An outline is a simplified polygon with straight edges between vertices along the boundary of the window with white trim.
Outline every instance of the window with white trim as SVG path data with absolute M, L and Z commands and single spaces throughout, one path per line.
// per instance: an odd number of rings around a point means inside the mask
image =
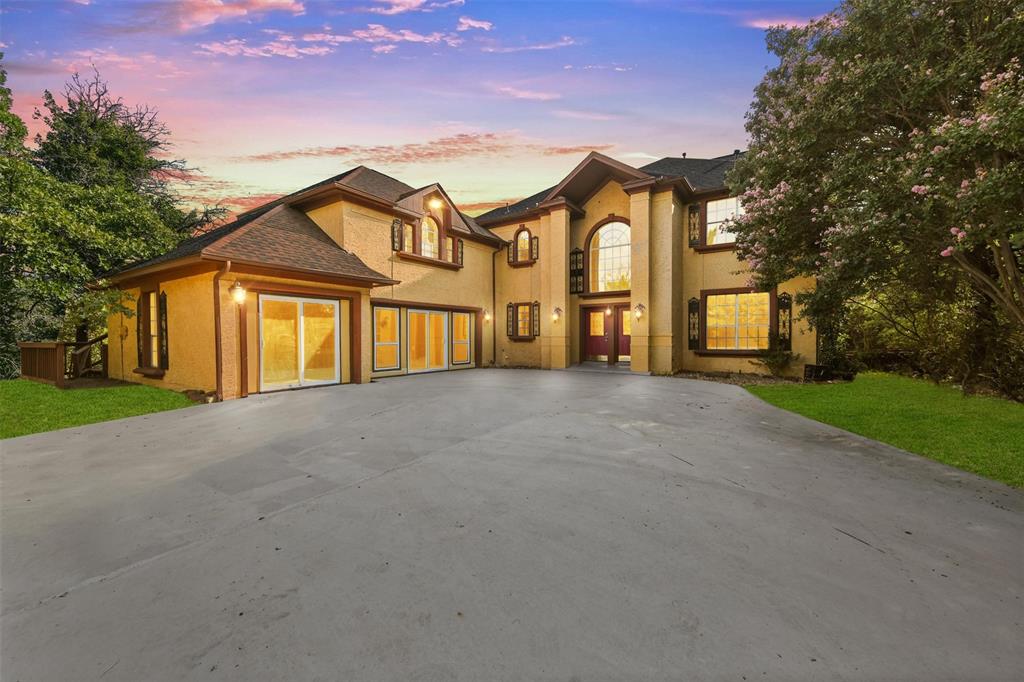
M 373 367 L 375 371 L 391 370 L 400 368 L 400 331 L 399 327 L 400 313 L 398 308 L 374 306 L 374 346 Z

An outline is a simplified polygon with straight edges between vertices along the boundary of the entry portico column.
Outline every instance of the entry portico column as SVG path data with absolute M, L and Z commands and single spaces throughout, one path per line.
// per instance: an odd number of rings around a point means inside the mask
M 557 199 L 551 202 L 550 213 L 542 223 L 538 264 L 541 268 L 541 367 L 547 369 L 560 369 L 570 366 L 570 333 L 572 312 L 569 305 L 568 266 L 568 257 L 570 245 L 570 217 L 569 208 L 565 201 Z M 562 310 L 559 320 L 554 320 L 552 314 L 556 307 Z
M 631 326 L 631 358 L 630 365 L 633 372 L 650 373 L 650 345 L 651 279 L 650 281 L 652 212 L 651 189 L 654 179 L 625 184 L 622 188 L 630 194 L 630 240 L 631 244 L 630 307 L 628 314 L 632 315 L 639 304 L 648 312 L 638 319 L 634 317 Z

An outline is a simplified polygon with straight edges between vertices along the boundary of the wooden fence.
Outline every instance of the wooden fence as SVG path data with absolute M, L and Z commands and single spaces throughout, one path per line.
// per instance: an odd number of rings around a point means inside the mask
M 65 387 L 70 380 L 88 375 L 107 377 L 107 346 L 104 342 L 108 336 L 104 334 L 87 342 L 19 342 L 21 361 L 21 377 L 61 387 Z
M 66 344 L 62 342 L 21 342 L 19 345 L 21 357 L 21 377 L 30 379 L 61 387 L 66 383 Z

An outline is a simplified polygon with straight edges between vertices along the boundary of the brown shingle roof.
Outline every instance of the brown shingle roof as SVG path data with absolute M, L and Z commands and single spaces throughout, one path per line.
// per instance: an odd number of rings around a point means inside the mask
M 301 211 L 284 205 L 279 205 L 259 215 L 249 215 L 209 233 L 192 238 L 167 254 L 132 266 L 118 273 L 120 277 L 132 271 L 195 254 L 213 260 L 227 260 L 381 284 L 391 284 L 395 281 L 369 267 L 353 254 L 337 245 L 326 233 Z

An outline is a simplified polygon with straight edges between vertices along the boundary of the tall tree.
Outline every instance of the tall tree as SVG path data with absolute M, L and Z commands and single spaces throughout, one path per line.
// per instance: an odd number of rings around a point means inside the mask
M 217 208 L 198 210 L 185 208 L 174 191 L 174 181 L 187 177 L 190 170 L 184 161 L 172 157 L 170 131 L 160 119 L 157 110 L 146 105 L 129 106 L 122 99 L 111 94 L 107 83 L 94 68 L 92 76 L 73 75 L 58 98 L 48 90 L 43 93 L 42 109 L 34 114 L 48 129 L 36 135 L 35 161 L 57 179 L 84 187 L 117 186 L 144 197 L 170 228 L 187 235 L 222 216 L 224 212 Z
M 757 88 L 747 122 L 751 148 L 729 177 L 734 189 L 742 192 L 745 211 L 734 226 L 740 253 L 752 267 L 757 283 L 767 287 L 799 274 L 818 278 L 818 290 L 804 298 L 812 318 L 823 322 L 841 303 L 894 286 L 910 287 L 937 298 L 954 296 L 957 281 L 965 277 L 1011 322 L 1024 330 L 1024 74 L 1020 60 L 1024 52 L 1024 2 L 1017 0 L 846 0 L 837 10 L 803 28 L 771 28 L 767 46 L 780 60 Z
M 4 86 L 7 74 L 0 63 L 0 291 L 0 373 L 8 372 L 17 355 L 16 342 L 104 324 L 103 305 L 118 305 L 106 295 L 87 287 L 110 271 L 153 256 L 174 247 L 203 218 L 200 213 L 180 210 L 172 186 L 152 174 L 184 167 L 180 162 L 164 162 L 155 156 L 166 146 L 166 130 L 147 109 L 128 111 L 119 100 L 112 100 L 98 79 L 87 86 L 74 77 L 62 106 L 51 97 L 45 97 L 47 133 L 36 138 L 40 146 L 35 151 L 24 149 L 25 125 L 11 110 L 11 92 Z

